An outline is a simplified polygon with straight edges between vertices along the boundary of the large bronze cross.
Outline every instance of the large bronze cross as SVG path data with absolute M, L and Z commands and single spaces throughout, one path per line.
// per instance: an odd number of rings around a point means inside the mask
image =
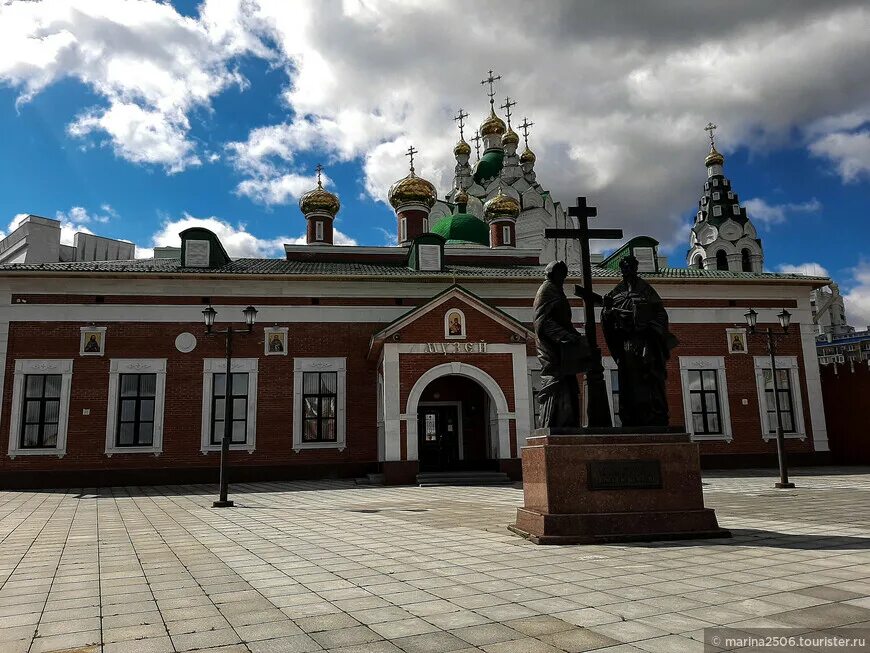
M 612 422 L 600 351 L 598 346 L 595 319 L 595 305 L 602 302 L 601 296 L 595 293 L 592 286 L 592 275 L 590 255 L 590 239 L 622 239 L 624 232 L 620 229 L 589 229 L 588 218 L 597 216 L 597 207 L 587 206 L 586 197 L 578 197 L 576 206 L 568 208 L 568 215 L 576 219 L 578 227 L 574 229 L 545 229 L 545 237 L 553 239 L 564 238 L 577 240 L 580 246 L 582 269 L 582 285 L 575 285 L 575 295 L 583 299 L 585 318 L 585 333 L 595 362 L 586 374 L 587 388 L 587 403 L 588 425 L 592 427 L 611 427 Z

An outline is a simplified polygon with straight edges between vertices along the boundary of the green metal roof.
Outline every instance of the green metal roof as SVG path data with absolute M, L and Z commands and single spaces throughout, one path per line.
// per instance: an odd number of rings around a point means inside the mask
M 457 213 L 459 214 L 445 216 L 436 222 L 431 228 L 431 232 L 441 235 L 451 244 L 472 243 L 489 246 L 489 229 L 486 223 L 475 216 L 467 213 Z
M 475 182 L 479 183 L 497 177 L 502 169 L 504 156 L 504 152 L 500 149 L 493 148 L 485 151 L 475 166 L 473 178 Z

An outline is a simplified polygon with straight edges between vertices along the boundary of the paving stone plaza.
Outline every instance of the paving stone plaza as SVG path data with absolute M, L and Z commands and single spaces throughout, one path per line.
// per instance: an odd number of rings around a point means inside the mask
M 9 653 L 64 651 L 159 653 L 177 651 L 398 653 L 449 652 L 526 653 L 599 650 L 613 653 L 703 651 L 703 628 L 726 625 L 736 628 L 794 628 L 798 632 L 870 627 L 870 468 L 796 470 L 796 491 L 773 490 L 773 472 L 706 472 L 705 499 L 733 539 L 591 546 L 536 547 L 506 530 L 522 500 L 522 487 L 364 487 L 349 481 L 266 483 L 231 486 L 235 509 L 211 509 L 215 488 L 207 485 L 0 493 L 0 652 Z

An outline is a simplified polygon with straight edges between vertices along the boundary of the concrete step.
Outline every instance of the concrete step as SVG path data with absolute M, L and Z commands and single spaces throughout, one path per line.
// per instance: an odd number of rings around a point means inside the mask
M 445 486 L 480 486 L 503 485 L 512 485 L 513 481 L 503 472 L 485 471 L 457 471 L 455 472 L 427 472 L 419 473 L 416 477 L 417 482 L 420 487 Z
M 365 476 L 367 477 L 359 478 L 354 479 L 357 485 L 367 485 L 376 486 L 385 484 L 385 478 L 384 474 L 380 473 L 370 473 Z

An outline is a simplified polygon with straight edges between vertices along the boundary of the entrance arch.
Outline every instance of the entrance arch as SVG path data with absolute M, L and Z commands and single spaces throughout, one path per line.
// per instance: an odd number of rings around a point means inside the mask
M 509 458 L 511 454 L 510 447 L 510 420 L 515 419 L 515 413 L 510 412 L 506 397 L 497 382 L 486 372 L 475 366 L 459 362 L 451 362 L 438 365 L 424 372 L 416 382 L 410 391 L 402 417 L 406 425 L 406 448 L 408 460 L 418 460 L 418 409 L 421 397 L 429 384 L 433 381 L 444 376 L 455 375 L 475 380 L 487 394 L 494 410 L 495 433 L 497 445 L 496 458 Z

